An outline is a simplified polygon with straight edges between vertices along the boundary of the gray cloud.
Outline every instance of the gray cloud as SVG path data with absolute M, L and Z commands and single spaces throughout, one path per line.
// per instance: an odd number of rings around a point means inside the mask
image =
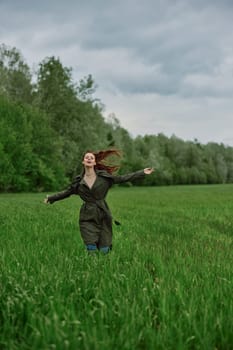
M 47 56 L 59 56 L 65 65 L 73 67 L 75 79 L 79 79 L 84 75 L 91 73 L 100 87 L 99 92 L 102 101 L 107 105 L 106 112 L 116 112 L 123 125 L 133 131 L 133 134 L 148 132 L 148 128 L 140 121 L 139 109 L 153 126 L 156 118 L 158 127 L 164 126 L 164 130 L 173 130 L 178 133 L 181 129 L 186 131 L 188 136 L 194 129 L 198 138 L 199 126 L 204 125 L 202 119 L 197 120 L 195 102 L 198 107 L 198 114 L 211 119 L 218 112 L 226 123 L 222 122 L 221 128 L 225 130 L 221 137 L 225 140 L 232 139 L 227 130 L 233 123 L 229 117 L 232 108 L 233 84 L 233 2 L 226 0 L 150 0 L 86 1 L 76 0 L 58 1 L 0 0 L 0 41 L 20 49 L 29 64 L 37 63 Z M 188 119 L 197 121 L 197 128 L 192 126 L 191 131 L 185 123 Z M 169 105 L 172 100 L 172 109 L 168 110 L 163 104 Z M 212 99 L 221 101 L 216 107 Z M 214 121 L 213 126 L 213 134 L 217 125 Z M 137 108 L 132 107 L 133 102 Z M 140 100 L 142 105 L 138 106 Z

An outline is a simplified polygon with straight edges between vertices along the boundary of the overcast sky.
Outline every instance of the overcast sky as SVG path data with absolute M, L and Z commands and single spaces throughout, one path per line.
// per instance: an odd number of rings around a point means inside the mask
M 59 57 L 64 66 L 73 67 L 73 77 L 76 82 L 91 73 L 98 86 L 96 97 L 100 98 L 105 107 L 104 116 L 114 113 L 123 127 L 127 129 L 132 136 L 163 133 L 169 137 L 173 134 L 185 140 L 198 139 L 202 144 L 212 141 L 233 146 L 233 0 L 132 0 L 65 0 L 0 0 L 0 42 L 19 49 L 29 66 L 34 67 L 47 56 Z

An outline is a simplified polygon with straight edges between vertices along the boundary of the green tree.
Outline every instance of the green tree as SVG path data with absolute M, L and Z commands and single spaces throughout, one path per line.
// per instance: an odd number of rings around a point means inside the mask
M 69 129 L 71 120 L 72 120 L 75 113 L 76 93 L 75 86 L 72 80 L 72 69 L 63 66 L 59 59 L 52 56 L 43 60 L 39 65 L 39 71 L 38 69 L 37 79 L 35 99 L 35 103 L 38 107 L 46 112 L 50 117 L 52 126 L 61 136 L 66 134 Z
M 107 137 L 108 129 L 101 113 L 101 106 L 91 98 L 92 94 L 95 90 L 95 85 L 91 75 L 81 80 L 79 85 L 73 82 L 72 73 L 72 69 L 63 66 L 59 59 L 55 59 L 53 56 L 44 60 L 39 66 L 36 97 L 35 102 L 40 108 L 45 111 L 50 118 L 51 124 L 63 144 L 61 159 L 65 166 L 67 176 L 72 177 L 74 173 L 75 169 L 80 170 L 79 162 L 85 149 L 95 149 L 107 146 Z
M 32 99 L 33 85 L 31 81 L 31 74 L 29 66 L 25 63 L 23 58 L 20 52 L 16 48 L 12 48 L 8 47 L 3 43 L 0 47 L 0 94 L 6 96 L 11 99 L 15 101 L 19 101 L 25 103 L 31 103 Z
M 99 100 L 93 98 L 93 95 L 96 91 L 97 87 L 91 74 L 89 74 L 89 75 L 81 79 L 77 85 L 76 88 L 78 98 L 83 101 L 90 101 L 93 103 L 98 102 Z
M 0 191 L 19 191 L 46 190 L 55 189 L 58 185 L 67 182 L 64 173 L 64 169 L 58 160 L 59 156 L 59 146 L 55 135 L 48 122 L 47 116 L 29 106 L 25 106 L 21 104 L 14 103 L 2 97 L 0 99 L 0 165 L 1 169 L 0 176 Z

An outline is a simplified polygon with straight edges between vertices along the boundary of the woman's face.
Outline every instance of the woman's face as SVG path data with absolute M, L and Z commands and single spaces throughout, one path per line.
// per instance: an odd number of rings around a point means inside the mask
M 86 153 L 83 159 L 82 164 L 86 167 L 94 167 L 96 164 L 95 157 L 93 153 Z

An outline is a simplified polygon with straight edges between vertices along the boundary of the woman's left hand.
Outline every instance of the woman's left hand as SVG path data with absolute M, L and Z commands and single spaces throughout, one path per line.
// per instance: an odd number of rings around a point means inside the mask
M 153 168 L 145 168 L 144 171 L 145 174 L 147 175 L 151 174 L 154 170 Z

